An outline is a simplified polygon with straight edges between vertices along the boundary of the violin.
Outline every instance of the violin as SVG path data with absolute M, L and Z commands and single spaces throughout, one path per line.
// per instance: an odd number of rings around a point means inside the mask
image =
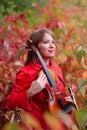
M 65 113 L 69 113 L 72 109 L 72 103 L 68 102 L 66 102 L 65 98 L 66 94 L 61 92 L 58 88 L 58 90 L 55 89 L 60 87 L 56 87 L 56 83 L 53 78 L 50 72 L 45 63 L 45 62 L 39 52 L 37 48 L 33 45 L 32 46 L 32 42 L 28 41 L 27 42 L 27 47 L 26 48 L 30 49 L 28 50 L 33 50 L 36 54 L 42 66 L 43 70 L 47 77 L 49 83 L 50 89 L 49 91 L 47 88 L 49 95 L 50 98 L 49 103 L 49 108 L 51 112 L 56 108 L 58 108 L 59 110 L 59 108 L 65 112 Z

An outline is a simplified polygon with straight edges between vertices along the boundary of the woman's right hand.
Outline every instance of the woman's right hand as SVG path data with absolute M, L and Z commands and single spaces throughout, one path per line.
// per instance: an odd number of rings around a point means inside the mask
M 30 87 L 27 91 L 28 98 L 29 97 L 30 97 L 39 92 L 44 88 L 47 82 L 47 78 L 45 74 L 43 73 L 41 73 L 38 78 L 37 80 L 33 81 Z

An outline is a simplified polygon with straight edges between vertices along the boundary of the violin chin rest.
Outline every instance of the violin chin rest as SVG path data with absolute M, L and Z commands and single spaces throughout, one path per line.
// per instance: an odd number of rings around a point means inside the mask
M 66 114 L 71 112 L 72 110 L 72 103 L 67 103 L 67 104 L 63 109 L 63 110 Z
M 61 108 L 64 112 L 65 114 L 66 112 L 66 114 L 71 112 L 72 108 L 72 103 L 68 102 L 67 102 L 65 106 L 64 106 L 61 98 L 60 97 L 57 101 Z

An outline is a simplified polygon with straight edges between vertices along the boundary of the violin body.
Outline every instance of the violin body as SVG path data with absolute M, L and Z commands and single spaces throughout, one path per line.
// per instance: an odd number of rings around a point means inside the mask
M 58 86 L 51 87 L 49 83 L 46 84 L 46 88 L 47 90 L 49 95 L 49 99 L 48 103 L 49 109 L 51 113 L 57 113 L 58 110 L 62 110 L 66 113 L 69 113 L 71 111 L 72 107 L 72 103 L 68 102 L 66 102 L 65 97 L 67 96 L 65 92 L 62 93 L 62 92 L 58 90 Z M 57 82 L 58 78 L 56 74 L 52 69 L 48 69 L 50 73 L 51 74 L 53 79 L 54 79 L 55 82 Z M 44 70 L 40 71 L 40 73 L 45 73 L 42 71 Z

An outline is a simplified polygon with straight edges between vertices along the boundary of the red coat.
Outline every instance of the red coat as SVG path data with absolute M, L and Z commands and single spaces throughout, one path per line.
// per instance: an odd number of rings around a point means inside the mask
M 8 98 L 7 105 L 9 108 L 10 109 L 14 109 L 15 107 L 19 107 L 29 112 L 39 119 L 40 119 L 41 122 L 41 117 L 42 113 L 46 111 L 48 109 L 47 106 L 46 102 L 49 97 L 49 96 L 46 89 L 44 89 L 40 92 L 35 95 L 29 99 L 28 98 L 27 93 L 26 95 L 27 88 L 28 90 L 33 80 L 37 79 L 38 74 L 42 68 L 41 64 L 39 63 L 35 64 L 30 64 L 21 68 L 19 72 L 17 74 L 15 83 L 11 93 Z M 53 69 L 62 80 L 63 80 L 63 76 L 60 68 L 51 61 L 50 60 L 50 65 L 47 67 Z M 57 81 L 59 82 L 57 83 L 60 88 L 61 91 L 65 91 L 65 87 L 63 83 L 61 81 Z

